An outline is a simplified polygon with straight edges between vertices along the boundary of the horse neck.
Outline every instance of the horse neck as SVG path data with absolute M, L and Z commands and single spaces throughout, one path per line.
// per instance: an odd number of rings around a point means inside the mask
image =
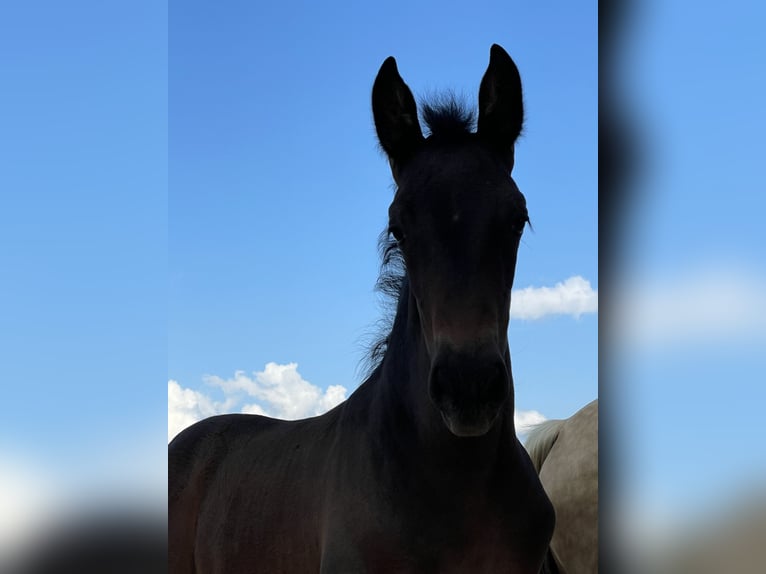
M 512 388 L 505 406 L 492 430 L 483 437 L 466 439 L 454 436 L 447 428 L 428 394 L 428 384 L 431 362 L 422 332 L 416 303 L 405 281 L 400 297 L 387 351 L 380 368 L 377 388 L 380 404 L 378 425 L 385 436 L 397 438 L 405 448 L 399 451 L 421 458 L 425 456 L 436 458 L 441 465 L 453 463 L 466 469 L 472 463 L 479 466 L 491 466 L 499 456 L 507 463 L 511 459 L 516 460 L 509 451 L 516 452 L 517 444 L 513 419 L 514 395 Z M 507 347 L 505 353 L 507 366 L 510 370 L 510 353 Z

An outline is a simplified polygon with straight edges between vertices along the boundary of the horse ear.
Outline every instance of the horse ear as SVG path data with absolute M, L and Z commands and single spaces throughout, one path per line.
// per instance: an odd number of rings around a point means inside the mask
M 372 94 L 372 107 L 376 130 L 380 144 L 393 164 L 406 159 L 424 139 L 419 125 L 416 102 L 410 90 L 398 73 L 396 62 L 393 57 L 389 57 L 383 63 L 374 82 Z
M 523 108 L 521 79 L 516 65 L 504 49 L 496 44 L 491 47 L 489 65 L 480 85 L 479 96 L 479 111 L 477 133 L 512 162 L 514 144 L 521 131 L 523 122 Z

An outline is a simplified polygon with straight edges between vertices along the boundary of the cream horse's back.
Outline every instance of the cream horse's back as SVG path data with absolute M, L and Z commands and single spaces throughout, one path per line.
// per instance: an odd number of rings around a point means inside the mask
M 551 551 L 561 574 L 596 574 L 598 570 L 598 400 L 594 400 L 568 419 L 545 421 L 531 431 L 526 442 L 526 447 L 556 512 L 556 524 L 551 544 Z

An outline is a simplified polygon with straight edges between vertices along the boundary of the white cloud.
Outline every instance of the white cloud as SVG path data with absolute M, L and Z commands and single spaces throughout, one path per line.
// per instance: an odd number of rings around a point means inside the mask
M 206 383 L 223 391 L 224 401 L 217 402 L 201 392 L 181 387 L 179 383 L 170 379 L 168 383 L 168 440 L 172 439 L 178 432 L 197 421 L 213 415 L 239 411 L 244 413 L 264 415 L 282 419 L 293 420 L 318 415 L 337 406 L 346 398 L 346 387 L 334 384 L 324 391 L 302 378 L 295 362 L 284 365 L 269 362 L 263 371 L 256 372 L 250 377 L 243 371 L 236 371 L 233 377 L 226 379 L 213 375 L 204 377 Z
M 261 407 L 257 404 L 253 403 L 254 404 L 247 404 L 242 407 L 241 412 L 245 414 L 251 414 L 265 416 L 269 416 L 267 412 Z
M 528 433 L 534 426 L 547 420 L 547 418 L 539 412 L 535 410 L 524 410 L 520 411 L 515 411 L 514 416 L 514 421 L 517 434 L 524 435 Z
M 242 371 L 237 371 L 232 379 L 225 379 L 215 376 L 204 377 L 207 383 L 221 388 L 228 397 L 242 392 L 249 397 L 255 398 L 257 402 L 245 405 L 246 412 L 264 414 L 282 419 L 293 420 L 318 415 L 335 406 L 345 399 L 346 388 L 337 385 L 329 387 L 324 393 L 320 388 L 303 379 L 298 372 L 296 363 L 281 365 L 270 361 L 263 371 L 255 372 L 253 377 L 249 377 Z
M 340 385 L 333 385 L 328 388 L 320 400 L 320 410 L 323 412 L 330 410 L 342 402 L 346 399 L 346 388 Z
M 185 428 L 202 419 L 211 416 L 227 412 L 227 407 L 232 405 L 228 402 L 215 402 L 203 393 L 182 387 L 176 380 L 168 380 L 168 441 Z
M 727 342 L 743 337 L 761 337 L 766 335 L 766 278 L 761 274 L 747 269 L 718 264 L 634 284 L 615 291 L 615 332 L 622 342 L 632 345 L 658 346 L 708 342 Z
M 516 319 L 534 320 L 549 315 L 570 315 L 577 318 L 586 313 L 596 313 L 598 309 L 598 292 L 592 288 L 589 281 L 580 276 L 574 276 L 558 283 L 553 287 L 528 287 L 512 291 L 511 318 Z

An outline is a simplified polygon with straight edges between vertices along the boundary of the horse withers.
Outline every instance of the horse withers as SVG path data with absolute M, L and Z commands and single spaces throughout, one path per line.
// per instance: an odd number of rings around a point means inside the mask
M 510 175 L 514 162 L 514 145 L 523 125 L 522 85 L 514 61 L 496 44 L 480 86 L 478 119 L 451 98 L 424 106 L 421 113 L 428 133 L 422 132 L 414 97 L 400 76 L 393 57 L 381 65 L 372 90 L 373 115 L 380 144 L 388 157 L 397 190 L 390 208 L 384 261 L 399 263 L 385 266 L 380 282 L 395 292 L 397 307 L 391 330 L 378 348 L 380 359 L 365 382 L 343 403 L 322 416 L 297 421 L 282 421 L 254 415 L 231 414 L 206 419 L 181 432 L 169 445 L 169 527 L 171 573 L 487 573 L 538 574 L 553 531 L 554 512 L 514 427 L 514 398 L 507 330 L 517 251 L 528 217 L 524 198 Z

